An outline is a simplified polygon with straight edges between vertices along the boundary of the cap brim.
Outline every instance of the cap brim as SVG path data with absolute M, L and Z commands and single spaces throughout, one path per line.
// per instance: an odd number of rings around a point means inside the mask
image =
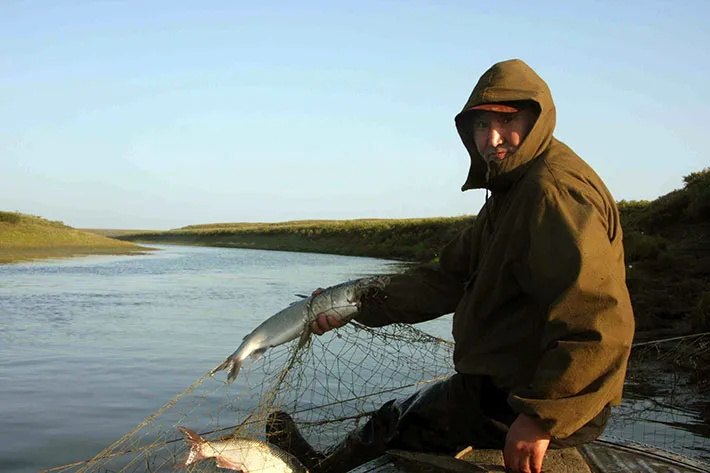
M 469 109 L 469 111 L 477 110 L 481 110 L 497 112 L 506 113 L 514 113 L 519 111 L 520 109 L 516 108 L 512 106 L 498 103 L 489 103 L 487 104 L 483 104 L 475 106 Z

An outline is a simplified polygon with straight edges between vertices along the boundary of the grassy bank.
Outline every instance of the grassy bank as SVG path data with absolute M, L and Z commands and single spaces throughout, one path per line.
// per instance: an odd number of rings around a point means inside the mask
M 327 220 L 299 221 L 276 223 L 232 223 L 197 225 L 161 232 L 147 232 L 120 235 L 115 237 L 122 240 L 155 242 L 177 244 L 326 253 L 387 258 L 416 261 L 427 261 L 437 257 L 437 252 L 461 230 L 473 222 L 473 217 L 463 217 L 416 219 L 368 219 L 343 221 Z
M 0 263 L 12 263 L 26 260 L 99 254 L 127 254 L 149 250 L 129 242 L 120 241 L 85 231 L 78 230 L 56 221 L 50 221 L 39 217 L 13 212 L 0 211 Z

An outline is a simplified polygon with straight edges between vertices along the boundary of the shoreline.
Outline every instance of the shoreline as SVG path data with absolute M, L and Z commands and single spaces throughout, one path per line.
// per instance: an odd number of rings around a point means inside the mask
M 0 265 L 7 265 L 43 261 L 50 261 L 60 259 L 65 259 L 77 257 L 107 255 L 143 255 L 155 251 L 159 251 L 157 249 L 136 245 L 136 248 L 126 248 L 122 246 L 110 247 L 83 247 L 79 246 L 57 247 L 47 247 L 15 248 L 10 251 L 5 251 L 0 247 Z
M 67 226 L 58 221 L 52 221 L 36 216 L 14 212 L 0 211 L 0 264 L 11 264 L 41 259 L 62 258 L 77 256 L 108 254 L 121 254 L 144 253 L 151 249 L 128 242 L 123 242 L 94 233 L 80 230 Z

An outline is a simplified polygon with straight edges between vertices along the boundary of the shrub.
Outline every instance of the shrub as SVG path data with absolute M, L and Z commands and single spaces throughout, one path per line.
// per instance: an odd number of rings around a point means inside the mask
M 625 260 L 627 264 L 641 260 L 655 259 L 663 251 L 667 248 L 667 240 L 662 237 L 654 235 L 648 235 L 638 231 L 629 231 L 624 236 L 624 242 Z
M 676 190 L 660 197 L 650 204 L 648 212 L 639 219 L 639 224 L 645 228 L 652 231 L 662 229 L 672 225 L 682 220 L 686 210 L 690 201 L 688 194 L 683 190 Z
M 691 173 L 683 178 L 685 184 L 685 188 L 689 189 L 693 188 L 697 186 L 706 187 L 710 184 L 710 166 L 700 171 Z
M 11 224 L 15 224 L 20 222 L 22 218 L 20 214 L 16 212 L 10 212 L 0 211 L 0 222 L 10 223 Z
M 691 222 L 710 219 L 710 167 L 701 171 L 692 173 L 684 177 L 685 184 L 683 189 L 675 190 L 657 199 L 649 204 L 645 212 L 641 213 L 638 219 L 639 225 L 649 230 L 659 230 L 682 221 Z
M 685 210 L 684 215 L 687 220 L 695 222 L 710 220 L 710 167 L 704 170 L 699 172 L 692 173 L 684 178 L 685 183 L 685 187 L 689 195 L 689 202 Z

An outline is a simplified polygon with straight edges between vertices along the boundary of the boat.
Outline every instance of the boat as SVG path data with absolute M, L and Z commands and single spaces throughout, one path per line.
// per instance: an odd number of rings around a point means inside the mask
M 710 464 L 653 448 L 649 446 L 621 440 L 600 439 L 581 447 L 547 451 L 543 468 L 544 473 L 710 473 Z M 350 471 L 350 473 L 428 473 L 432 472 L 455 473 L 505 473 L 502 452 L 498 450 L 479 450 L 468 448 L 454 457 L 434 454 L 391 450 L 384 455 Z

